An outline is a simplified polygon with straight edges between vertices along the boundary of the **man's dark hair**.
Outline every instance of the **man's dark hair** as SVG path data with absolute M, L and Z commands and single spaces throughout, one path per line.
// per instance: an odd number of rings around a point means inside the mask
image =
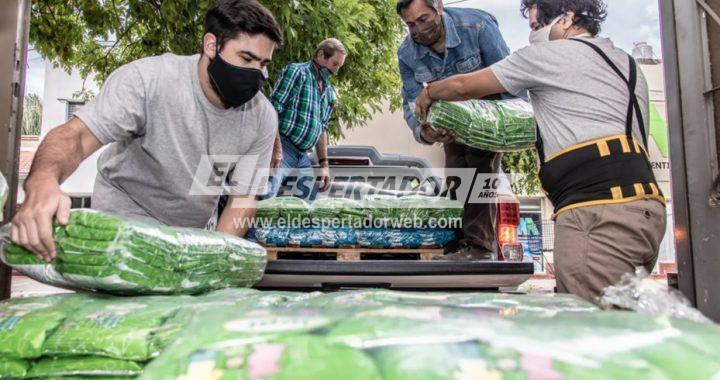
M 598 35 L 601 30 L 601 25 L 605 20 L 607 16 L 607 6 L 603 0 L 522 0 L 521 11 L 524 17 L 528 18 L 531 7 L 537 6 L 538 12 L 538 22 L 544 25 L 548 25 L 557 17 L 567 12 L 574 12 L 575 16 L 573 21 L 574 25 L 584 28 L 594 36 Z
M 263 34 L 279 45 L 283 42 L 282 33 L 274 17 L 271 12 L 256 0 L 217 0 L 209 9 L 206 14 L 204 34 L 211 33 L 216 36 L 218 49 L 221 49 L 227 41 L 236 38 L 239 34 L 244 33 L 251 35 Z
M 402 10 L 403 10 L 410 6 L 415 0 L 398 0 L 396 6 L 396 10 L 398 15 L 400 15 Z M 427 6 L 431 8 L 437 12 L 438 10 L 438 3 L 442 0 L 423 0 Z

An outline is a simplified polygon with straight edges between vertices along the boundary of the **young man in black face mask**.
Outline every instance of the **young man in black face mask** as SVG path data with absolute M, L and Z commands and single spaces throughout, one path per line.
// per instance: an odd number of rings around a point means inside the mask
M 452 8 L 444 9 L 441 0 L 398 0 L 397 11 L 410 31 L 398 50 L 399 67 L 403 83 L 403 105 L 405 118 L 416 140 L 423 144 L 444 143 L 446 168 L 475 168 L 479 173 L 494 174 L 499 172 L 502 155 L 473 148 L 455 142 L 453 136 L 430 128 L 422 124 L 415 118 L 411 104 L 422 91 L 424 84 L 443 79 L 454 75 L 481 70 L 509 56 L 509 50 L 499 30 L 497 21 L 492 15 L 477 9 Z M 464 209 L 463 222 L 465 244 L 457 254 L 447 255 L 448 259 L 480 260 L 491 258 L 490 253 L 497 250 L 495 227 L 497 208 L 496 204 L 467 204 Z
M 276 195 L 284 178 L 295 169 L 301 169 L 299 176 L 314 177 L 311 169 L 312 165 L 307 152 L 315 147 L 321 169 L 322 184 L 319 188 L 322 192 L 328 189 L 330 182 L 327 148 L 327 128 L 334 109 L 335 95 L 330 80 L 331 76 L 337 74 L 345 62 L 347 51 L 338 39 L 330 38 L 321 42 L 315 52 L 312 60 L 304 63 L 294 63 L 285 67 L 277 81 L 271 100 L 279 116 L 279 134 L 276 140 L 274 154 L 282 156 L 278 171 L 272 181 L 272 188 L 267 197 Z
M 248 228 L 233 221 L 255 216 L 255 195 L 265 192 L 265 183 L 257 185 L 250 182 L 256 170 L 268 167 L 277 129 L 277 116 L 270 102 L 259 92 L 266 80 L 266 68 L 272 58 L 274 49 L 282 42 L 282 34 L 272 14 L 255 0 L 218 0 L 207 12 L 201 54 L 193 56 L 178 56 L 171 54 L 141 59 L 121 67 L 108 77 L 100 93 L 68 122 L 51 131 L 38 149 L 31 173 L 25 184 L 26 200 L 13 221 L 12 240 L 30 249 L 43 259 L 50 260 L 56 255 L 52 235 L 52 220 L 54 216 L 62 224 L 67 223 L 71 199 L 60 190 L 60 184 L 73 173 L 81 162 L 103 146 L 108 145 L 100 157 L 92 201 L 93 208 L 127 217 L 178 226 L 203 228 L 214 214 L 220 194 L 206 195 L 207 186 L 226 183 L 228 171 L 235 169 L 230 189 L 230 207 L 225 208 L 218 222 L 217 231 L 243 236 Z M 202 167 L 226 169 L 211 169 L 202 177 Z

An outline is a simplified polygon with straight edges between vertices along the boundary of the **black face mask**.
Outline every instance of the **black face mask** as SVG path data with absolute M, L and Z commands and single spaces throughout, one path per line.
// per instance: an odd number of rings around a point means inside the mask
M 247 68 L 235 66 L 223 60 L 218 51 L 215 58 L 211 59 L 208 69 L 208 73 L 211 85 L 225 105 L 232 108 L 242 106 L 256 96 L 256 95 L 265 84 L 266 80 L 264 73 L 260 70 L 252 68 Z
M 442 17 L 438 14 L 434 19 L 421 24 L 416 25 L 410 29 L 411 37 L 417 43 L 424 46 L 431 46 L 438 42 L 442 35 L 443 26 Z

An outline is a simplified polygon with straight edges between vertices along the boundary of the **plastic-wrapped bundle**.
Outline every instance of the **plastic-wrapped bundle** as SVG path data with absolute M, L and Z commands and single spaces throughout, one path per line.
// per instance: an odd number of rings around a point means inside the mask
M 308 247 L 319 246 L 332 248 L 351 245 L 355 245 L 357 242 L 356 230 L 351 228 L 308 228 L 310 229 L 293 228 L 267 227 L 269 228 L 258 228 L 256 231 L 256 237 L 261 244 L 270 245 L 274 245 L 282 247 L 287 246 L 293 246 Z
M 75 295 L 62 295 L 51 297 L 14 299 L 0 303 L 0 354 L 0 359 L 33 359 L 41 356 L 43 345 L 50 335 L 83 298 Z M 72 299 L 73 303 L 62 303 L 67 299 Z
M 395 380 L 489 378 L 572 379 L 601 378 L 674 379 L 678 378 L 713 379 L 720 370 L 720 327 L 659 316 L 650 318 L 646 315 L 622 312 L 560 312 L 550 317 L 544 312 L 509 316 L 468 308 L 461 308 L 429 302 L 424 306 L 372 302 L 372 294 L 340 293 L 319 295 L 309 299 L 290 301 L 277 307 L 236 310 L 225 308 L 209 309 L 197 315 L 185 331 L 144 372 L 141 379 L 231 378 L 314 379 L 390 379 Z M 326 298 L 341 302 L 319 302 Z
M 323 198 L 315 201 L 312 205 L 312 214 L 313 218 L 322 221 L 337 221 L 346 227 L 360 228 L 366 219 L 366 213 L 361 203 L 355 200 L 346 198 Z
M 472 100 L 457 102 L 449 102 L 441 101 L 437 102 L 430 108 L 427 119 L 433 127 L 454 132 L 458 140 L 476 148 L 491 151 L 517 151 L 532 148 L 536 141 L 536 128 L 533 111 L 530 104 L 520 99 L 498 101 L 482 100 Z
M 24 360 L 10 359 L 6 359 L 0 358 L 0 379 L 21 379 L 25 377 L 30 366 L 28 362 Z
M 223 309 L 210 309 L 196 315 L 193 322 L 161 356 L 149 364 L 141 378 L 157 380 L 168 379 L 204 379 L 212 377 L 222 379 L 288 379 L 311 380 L 334 379 L 369 380 L 380 379 L 375 366 L 369 355 L 358 349 L 326 340 L 322 335 L 308 334 L 313 331 L 331 325 L 335 318 L 311 309 L 294 309 L 290 306 L 271 309 L 251 309 L 239 314 L 237 310 Z M 337 316 L 348 315 L 338 310 Z M 190 329 L 196 329 L 195 333 L 190 333 Z
M 400 197 L 384 195 L 369 195 L 364 201 L 367 213 L 372 219 L 373 227 L 383 226 L 397 228 L 418 228 L 427 226 L 432 223 L 434 227 L 451 228 L 462 216 L 463 207 L 460 202 L 437 197 L 413 196 L 406 196 Z
M 316 229 L 290 229 L 288 237 L 288 244 L 293 245 L 298 245 L 302 247 L 320 246 L 327 247 L 338 247 L 357 244 L 356 230 L 351 228 L 318 228 Z
M 201 296 L 174 296 L 116 297 L 94 294 L 70 294 L 42 297 L 14 298 L 0 303 L 0 379 L 11 378 L 92 378 L 137 376 L 148 360 L 157 356 L 175 337 L 191 319 L 195 312 L 214 307 L 228 308 L 237 313 L 250 308 L 278 306 L 290 301 L 311 298 L 310 294 L 285 292 L 262 292 L 252 289 L 232 288 L 215 291 Z
M 366 229 L 357 231 L 357 240 L 359 245 L 365 247 L 390 248 L 416 248 L 446 245 L 456 238 L 456 234 L 454 230 L 437 229 Z
M 197 229 L 169 227 L 125 220 L 115 216 L 88 210 L 73 210 L 68 227 L 55 226 L 54 237 L 59 248 L 51 278 L 40 277 L 49 272 L 44 269 L 47 264 L 34 258 L 30 252 L 11 243 L 7 235 L 3 240 L 3 261 L 23 273 L 39 281 L 55 284 L 55 276 L 59 273 L 63 282 L 77 288 L 98 290 L 122 294 L 196 294 L 219 288 L 251 286 L 262 278 L 266 262 L 265 250 L 258 245 L 230 235 Z
M 265 245 L 272 245 L 280 247 L 289 246 L 289 234 L 290 230 L 289 228 L 273 227 L 267 226 L 269 227 L 258 227 L 255 231 L 255 236 L 258 242 L 259 243 Z
M 281 221 L 287 226 L 294 221 L 310 220 L 311 216 L 310 204 L 299 198 L 290 196 L 284 196 L 267 199 L 259 202 L 257 210 L 256 217 L 262 223 L 276 224 Z
M 182 306 L 193 301 L 191 297 L 132 297 L 128 298 L 94 297 L 84 300 L 82 306 L 66 317 L 63 323 L 57 327 L 43 345 L 43 355 L 54 357 L 81 356 L 100 356 L 123 360 L 146 361 L 158 355 L 160 352 L 181 329 L 190 317 Z

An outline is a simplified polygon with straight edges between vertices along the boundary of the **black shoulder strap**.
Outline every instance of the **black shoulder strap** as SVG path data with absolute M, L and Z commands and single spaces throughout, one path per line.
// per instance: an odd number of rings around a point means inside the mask
M 544 142 L 543 140 L 540 131 L 539 125 L 536 122 L 536 142 L 535 147 L 537 151 L 538 157 L 542 166 L 545 162 Z
M 629 79 L 623 75 L 621 71 L 602 49 L 595 45 L 585 40 L 572 38 L 572 40 L 583 43 L 591 48 L 599 54 L 608 65 L 628 86 L 630 98 L 626 120 L 626 134 L 628 138 L 632 138 L 633 113 L 637 117 L 641 136 L 643 141 L 643 145 L 647 148 L 647 138 L 644 121 L 638 99 L 635 93 L 638 78 L 637 71 L 637 66 L 635 60 L 628 54 L 630 68 Z

